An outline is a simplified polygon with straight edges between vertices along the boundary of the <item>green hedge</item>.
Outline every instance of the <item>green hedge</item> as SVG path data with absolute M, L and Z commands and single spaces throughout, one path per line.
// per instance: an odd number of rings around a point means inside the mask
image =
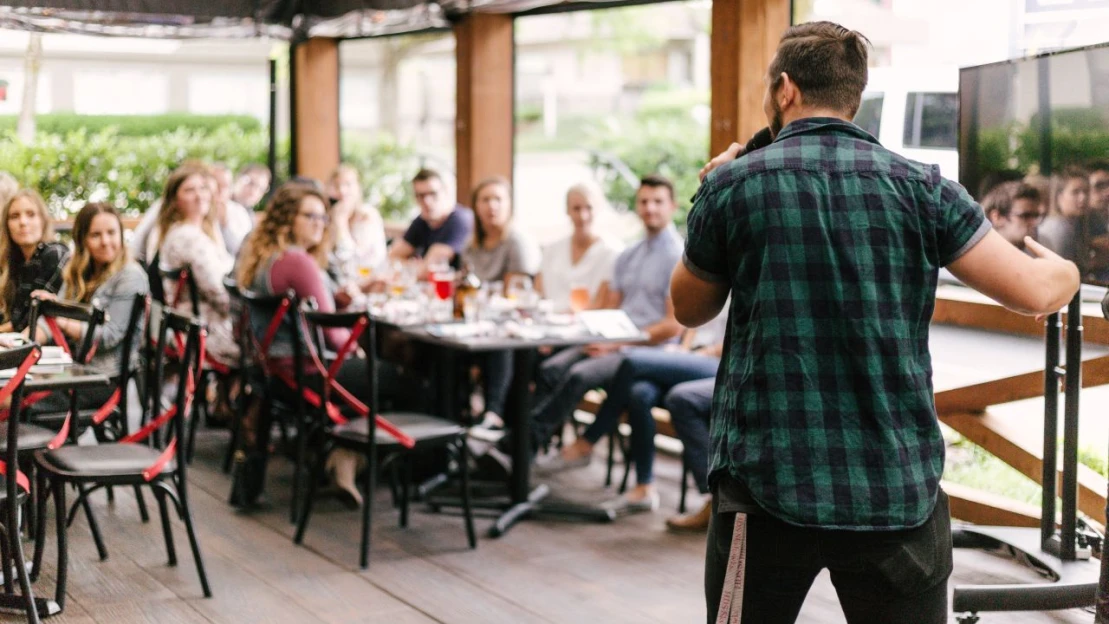
M 73 113 L 52 113 L 36 115 L 36 130 L 44 134 L 63 135 L 83 130 L 93 134 L 114 127 L 119 136 L 145 137 L 183 129 L 191 131 L 209 133 L 228 125 L 236 126 L 245 132 L 260 131 L 264 128 L 256 118 L 248 115 L 204 115 L 181 113 L 154 115 L 81 115 Z M 0 115 L 0 134 L 16 130 L 17 115 Z
M 8 171 L 24 185 L 39 190 L 57 216 L 65 217 L 74 213 L 88 200 L 109 201 L 127 215 L 141 214 L 160 195 L 169 173 L 185 159 L 224 162 L 234 170 L 248 163 L 266 163 L 269 136 L 262 130 L 247 131 L 236 125 L 226 125 L 210 132 L 183 129 L 149 136 L 127 136 L 115 127 L 96 132 L 78 130 L 62 135 L 40 133 L 34 145 L 24 145 L 10 133 L 0 135 L 0 170 Z M 367 195 L 387 219 L 406 217 L 413 206 L 409 181 L 419 165 L 415 151 L 384 135 L 372 140 L 343 137 L 344 159 L 360 170 Z M 289 142 L 283 139 L 278 146 L 278 180 L 287 179 Z

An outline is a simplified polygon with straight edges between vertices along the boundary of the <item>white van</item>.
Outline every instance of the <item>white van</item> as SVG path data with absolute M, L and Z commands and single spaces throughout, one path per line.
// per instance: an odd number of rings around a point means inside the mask
M 958 181 L 958 89 L 959 73 L 957 68 L 905 67 L 907 68 L 870 68 L 869 80 L 855 123 L 876 137 L 884 147 L 915 161 L 940 165 L 942 176 Z

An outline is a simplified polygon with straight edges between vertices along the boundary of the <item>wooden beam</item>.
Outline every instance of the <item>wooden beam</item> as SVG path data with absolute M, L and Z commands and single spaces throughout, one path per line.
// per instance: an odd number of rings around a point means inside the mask
M 1029 426 L 1029 420 L 1005 418 L 987 411 L 983 413 L 952 413 L 940 415 L 940 420 L 975 444 L 983 448 L 1037 483 L 1042 485 L 1042 456 L 1043 441 L 1042 426 Z M 1078 468 L 1078 509 L 1099 523 L 1105 519 L 1107 480 L 1091 469 L 1080 464 Z M 1042 414 L 1039 406 L 1034 406 L 1029 414 L 1030 419 L 1039 416 L 1037 422 L 1042 422 Z M 1057 471 L 1057 483 L 1061 482 L 1061 471 Z
M 457 196 L 460 203 L 469 205 L 472 187 L 482 179 L 496 174 L 511 179 L 513 172 L 514 120 L 514 54 L 513 19 L 511 15 L 472 13 L 467 15 L 455 26 L 457 79 L 456 112 L 456 150 Z
M 986 526 L 1039 527 L 1041 511 L 1036 506 L 1011 500 L 1001 496 L 954 483 L 945 481 L 940 485 L 949 498 L 951 518 Z
M 937 412 L 941 414 L 955 412 L 980 412 L 993 405 L 998 405 L 1043 396 L 1044 390 L 1044 371 L 1037 371 L 934 393 Z M 1109 355 L 1083 360 L 1081 383 L 1082 387 L 1093 387 L 1109 384 Z
M 932 322 L 1038 337 L 1044 336 L 1044 323 L 1032 317 L 1012 312 L 984 295 L 963 287 L 943 286 L 938 289 Z M 1083 303 L 1084 341 L 1101 345 L 1109 344 L 1109 323 L 1102 315 L 1099 303 Z
M 711 83 L 711 107 L 710 156 L 725 150 L 733 142 L 745 143 L 750 136 L 767 125 L 763 110 L 764 78 L 781 36 L 791 23 L 791 0 L 714 0 L 712 7 L 712 24 L 710 69 Z
M 293 52 L 295 78 L 293 131 L 294 137 L 296 174 L 324 180 L 340 162 L 339 87 L 339 63 L 338 40 L 327 38 L 312 38 L 295 46 Z

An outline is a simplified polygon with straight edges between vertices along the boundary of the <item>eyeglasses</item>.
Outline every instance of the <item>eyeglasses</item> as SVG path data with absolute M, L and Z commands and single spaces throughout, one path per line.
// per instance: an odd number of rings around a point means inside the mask
M 1093 184 L 1094 190 L 1101 192 L 1105 191 L 1109 191 L 1109 180 L 1103 180 Z
M 1031 212 L 1027 213 L 1012 213 L 1009 218 L 1022 220 L 1026 223 L 1038 223 L 1043 221 L 1045 217 L 1045 213 L 1039 212 Z
M 306 218 L 312 221 L 327 226 L 329 223 L 330 219 L 328 215 L 320 213 L 309 213 L 303 212 L 298 214 L 298 216 Z

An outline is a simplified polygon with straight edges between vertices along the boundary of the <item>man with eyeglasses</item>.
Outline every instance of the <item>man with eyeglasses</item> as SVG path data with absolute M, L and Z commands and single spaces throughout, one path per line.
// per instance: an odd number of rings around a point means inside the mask
M 389 259 L 405 260 L 412 257 L 421 258 L 429 265 L 439 262 L 454 262 L 472 235 L 474 224 L 474 217 L 472 211 L 454 202 L 440 174 L 430 169 L 421 169 L 412 180 L 413 189 L 420 212 L 400 239 L 394 241 L 389 250 Z
M 1021 250 L 1025 249 L 1024 237 L 1036 238 L 1038 227 L 1045 217 L 1042 195 L 1036 187 L 1020 181 L 1010 181 L 997 185 L 983 198 L 981 205 L 994 230 L 1006 240 Z

